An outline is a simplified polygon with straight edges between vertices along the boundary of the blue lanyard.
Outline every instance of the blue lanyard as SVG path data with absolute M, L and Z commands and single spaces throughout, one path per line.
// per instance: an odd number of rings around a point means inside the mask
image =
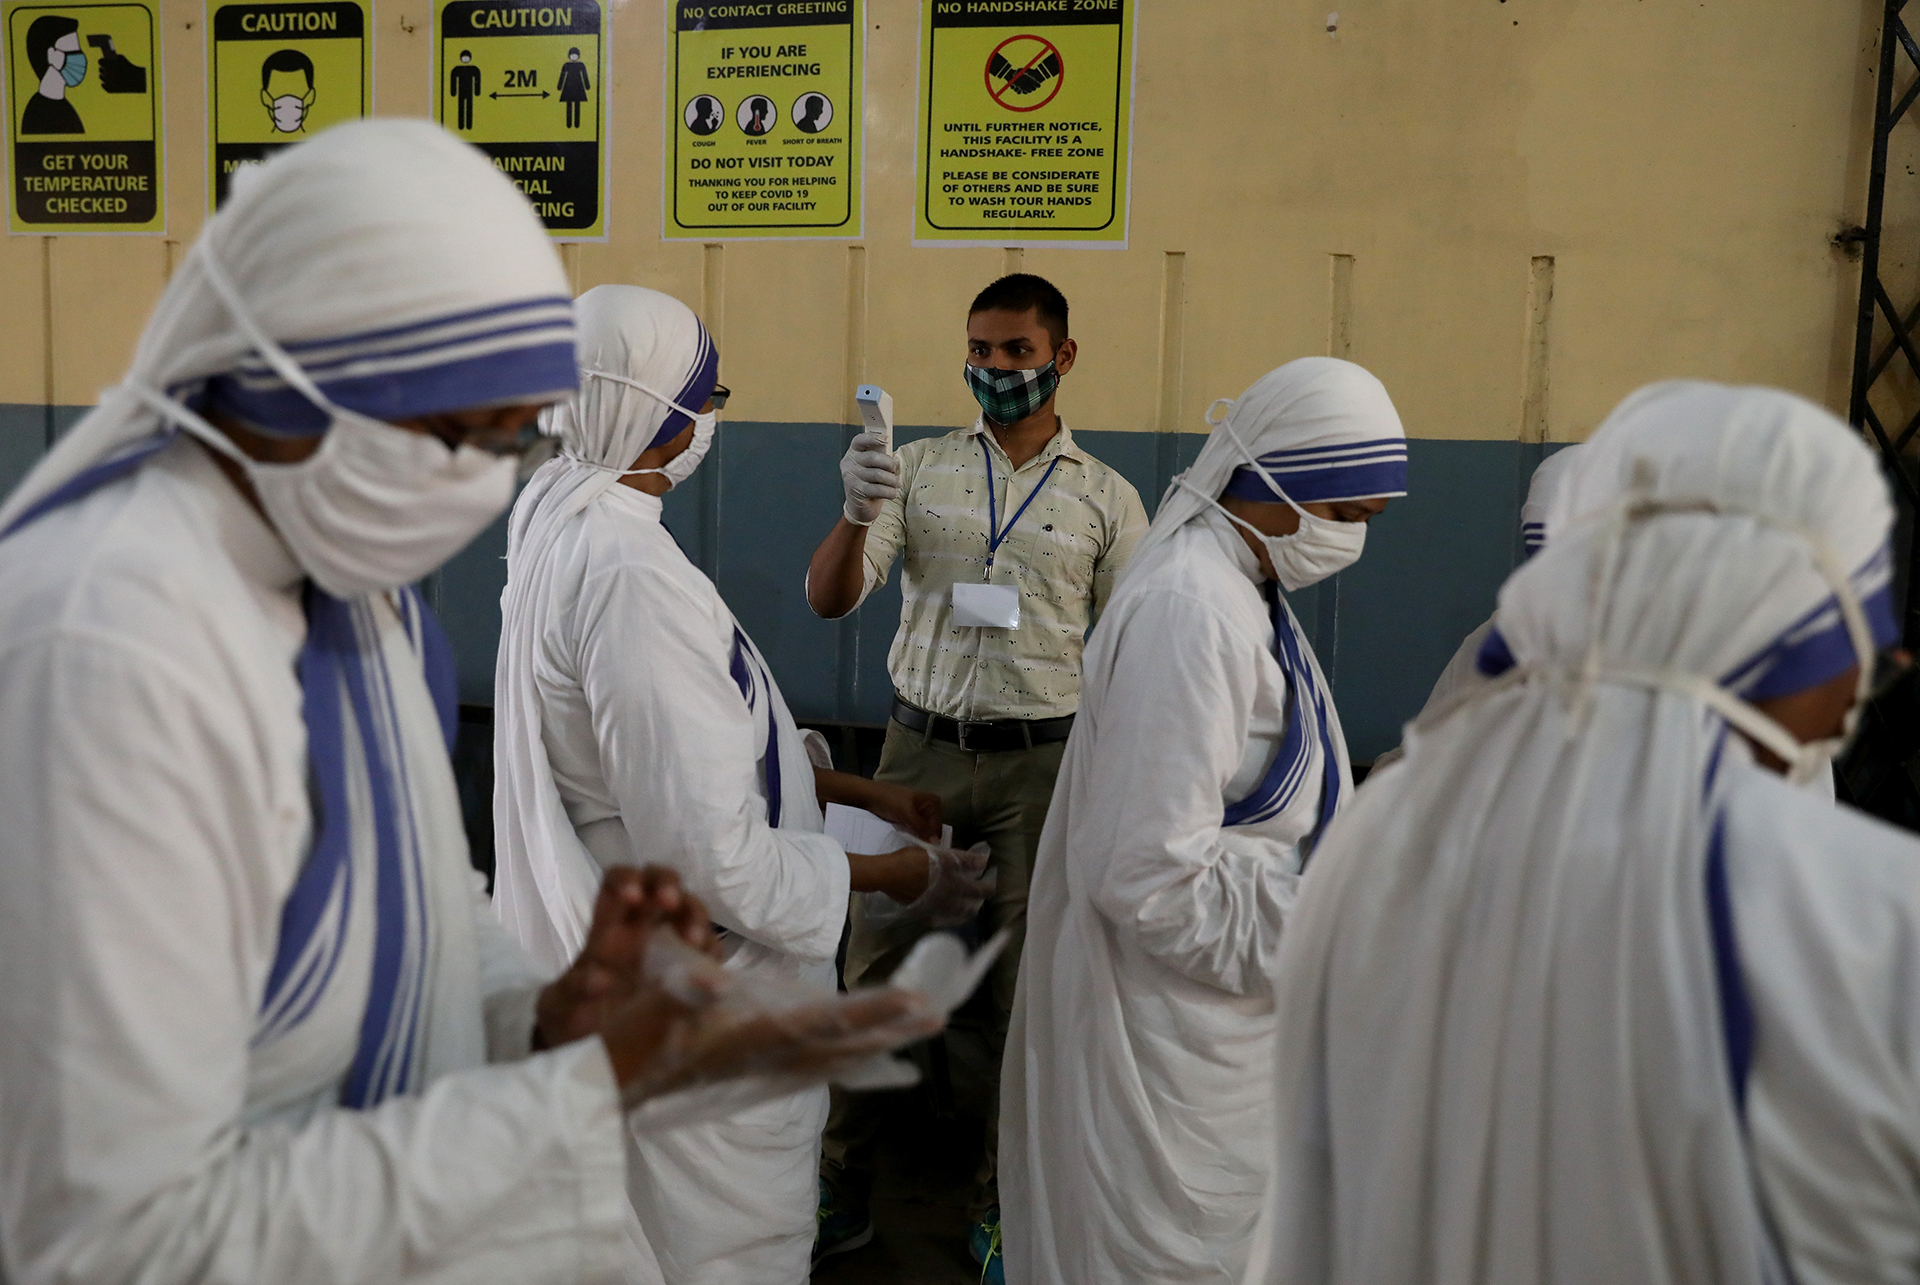
M 991 453 L 983 432 L 980 441 L 986 463 L 987 495 L 989 506 L 989 548 L 986 565 L 989 575 L 998 550 L 1026 510 L 1045 486 L 1063 457 L 1057 455 L 1041 479 L 1002 530 L 997 522 L 997 502 L 995 496 Z

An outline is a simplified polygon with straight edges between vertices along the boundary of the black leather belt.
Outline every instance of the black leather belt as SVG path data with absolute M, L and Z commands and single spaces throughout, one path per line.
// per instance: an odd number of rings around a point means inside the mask
M 911 731 L 929 734 L 932 738 L 957 745 L 960 749 L 971 752 L 993 752 L 1026 749 L 1067 740 L 1075 715 L 1036 720 L 1009 719 L 973 721 L 957 720 L 931 713 L 910 705 L 896 697 L 889 712 L 892 719 Z

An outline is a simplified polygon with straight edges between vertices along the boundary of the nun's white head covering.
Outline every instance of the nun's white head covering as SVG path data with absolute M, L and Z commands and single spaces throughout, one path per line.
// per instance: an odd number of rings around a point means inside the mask
M 1227 495 L 1268 502 L 1314 503 L 1406 495 L 1407 451 L 1403 426 L 1382 383 L 1360 366 L 1334 358 L 1314 357 L 1293 360 L 1257 380 L 1240 398 L 1215 401 L 1208 418 L 1216 426 L 1195 461 L 1169 488 L 1148 531 L 1133 557 L 1139 566 L 1142 555 L 1211 507 L 1209 501 Z M 1212 420 L 1211 412 L 1224 404 L 1229 410 L 1224 422 Z M 1257 457 L 1265 473 L 1247 465 L 1247 452 Z
M 159 413 L 132 391 L 137 385 L 164 392 L 198 409 L 219 408 L 271 434 L 309 435 L 326 430 L 330 417 L 282 380 L 256 352 L 207 279 L 207 259 L 215 260 L 255 324 L 290 353 L 327 396 L 342 407 L 388 421 L 467 407 L 551 400 L 576 384 L 572 314 L 564 270 L 545 230 L 524 198 L 483 154 L 427 121 L 367 120 L 336 126 L 274 157 L 215 214 L 173 277 L 148 323 L 127 374 L 24 480 L 0 511 L 0 528 L 66 480 L 161 428 Z
M 1825 508 L 1849 487 L 1872 487 L 1858 471 L 1865 448 L 1849 430 L 1845 442 L 1859 451 L 1830 449 L 1834 419 L 1825 410 L 1783 391 L 1733 388 L 1697 381 L 1671 381 L 1642 388 L 1616 409 L 1548 497 L 1547 527 L 1555 540 L 1571 528 L 1609 520 L 1631 492 L 1652 502 L 1683 503 L 1703 496 L 1736 512 L 1764 515 L 1767 521 L 1801 536 L 1798 546 L 1824 548 L 1834 575 L 1846 575 L 1875 647 L 1890 647 L 1899 636 L 1891 600 L 1891 556 L 1882 522 L 1887 513 L 1885 496 L 1835 512 Z M 1771 588 L 1771 602 L 1799 603 L 1800 611 L 1790 620 L 1775 620 L 1761 609 L 1743 619 L 1744 628 L 1717 634 L 1718 669 L 1702 657 L 1700 672 L 1749 701 L 1774 697 L 1822 684 L 1856 663 L 1856 647 L 1824 569 L 1810 562 L 1781 583 L 1736 581 L 1748 592 Z M 1533 614 L 1509 618 L 1501 614 L 1480 665 L 1491 676 L 1504 671 L 1517 653 L 1514 632 L 1528 630 Z M 1704 592 L 1721 593 L 1738 579 L 1718 572 Z M 1658 453 L 1646 443 L 1658 437 Z
M 698 412 L 711 395 L 717 379 L 718 354 L 705 327 L 686 305 L 669 295 L 643 287 L 611 284 L 595 287 L 579 297 L 575 305 L 583 383 L 575 399 L 554 409 L 554 423 L 564 454 L 578 461 L 627 471 L 642 452 L 671 440 L 690 422 L 688 411 Z
M 1372 781 L 1329 832 L 1286 931 L 1277 989 L 1282 1153 L 1271 1195 L 1277 1233 L 1268 1280 L 1505 1285 L 1548 1280 L 1760 1282 L 1770 1253 L 1745 1153 L 1740 1115 L 1755 1031 L 1740 972 L 1723 818 L 1742 745 L 1729 735 L 1728 693 L 1806 687 L 1841 672 L 1892 630 L 1881 606 L 1892 507 L 1875 458 L 1854 433 L 1823 410 L 1787 393 L 1688 383 L 1659 385 L 1631 397 L 1583 447 L 1547 515 L 1552 539 L 1503 586 L 1495 626 L 1508 677 L 1411 727 L 1405 763 Z
M 496 908 L 509 928 L 539 961 L 563 967 L 584 941 L 600 869 L 580 842 L 563 807 L 546 754 L 534 661 L 550 598 L 551 548 L 565 525 L 613 487 L 643 451 L 673 439 L 712 395 L 719 356 L 706 329 L 688 306 L 662 292 L 626 285 L 602 285 L 577 300 L 583 382 L 578 396 L 552 412 L 562 453 L 540 466 L 514 506 L 509 528 L 508 583 L 502 598 L 502 635 L 496 670 L 495 757 Z
M 1523 540 L 1527 557 L 1537 553 L 1547 540 L 1547 515 L 1553 498 L 1571 469 L 1581 449 L 1577 444 L 1563 447 L 1545 458 L 1534 470 L 1521 512 Z

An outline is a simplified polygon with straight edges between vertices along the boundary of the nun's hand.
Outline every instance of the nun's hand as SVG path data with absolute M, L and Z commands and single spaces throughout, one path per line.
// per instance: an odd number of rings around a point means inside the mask
M 646 982 L 631 999 L 611 1012 L 601 1034 L 627 1107 L 676 1090 L 746 1077 L 769 1077 L 789 1091 L 848 1070 L 874 1055 L 939 1031 L 945 1015 L 926 994 L 891 986 L 839 995 L 782 979 L 759 977 L 730 970 L 672 940 L 662 938 L 649 948 Z
M 711 955 L 718 949 L 707 910 L 698 898 L 685 891 L 673 870 L 652 866 L 644 868 L 618 867 L 608 871 L 596 901 L 593 920 L 580 955 L 566 972 L 543 990 L 537 1002 L 534 1049 L 556 1047 L 599 1031 L 613 1009 L 631 1000 L 642 985 L 642 967 L 648 942 L 654 932 L 671 932 L 693 949 Z
M 864 432 L 855 436 L 841 462 L 841 470 L 846 501 L 844 511 L 848 520 L 858 526 L 867 526 L 877 519 L 886 501 L 900 494 L 900 472 L 898 460 L 887 448 L 881 439 Z

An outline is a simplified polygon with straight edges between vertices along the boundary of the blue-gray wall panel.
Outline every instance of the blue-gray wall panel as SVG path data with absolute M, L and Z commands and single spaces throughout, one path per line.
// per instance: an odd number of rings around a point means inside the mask
M 45 452 L 48 432 L 47 408 L 43 406 L 0 403 L 0 496 L 10 494 L 13 489 Z
M 487 705 L 493 703 L 494 667 L 500 636 L 500 595 L 506 583 L 507 517 L 501 516 L 423 585 L 423 591 L 439 616 L 449 638 L 454 655 L 460 701 Z
M 1415 441 L 1410 443 L 1409 493 L 1371 523 L 1364 558 L 1320 593 L 1323 610 L 1337 599 L 1337 638 L 1330 666 L 1336 701 L 1354 758 L 1369 760 L 1398 742 L 1401 724 L 1418 710 L 1462 638 L 1490 615 L 1497 589 L 1513 566 L 1522 481 L 1518 478 L 1520 447 L 1512 442 Z M 1315 647 L 1327 659 L 1324 624 Z
M 88 412 L 89 407 L 58 405 L 50 407 L 42 404 L 0 403 L 0 499 L 9 494 L 55 440 Z
M 731 426 L 723 433 L 719 557 L 716 584 L 744 628 L 766 656 L 797 718 L 836 718 L 841 626 L 815 616 L 805 602 L 805 574 L 814 546 L 832 526 L 842 503 L 838 469 L 842 431 L 838 425 L 784 425 Z
M 82 406 L 63 406 L 57 405 L 51 408 L 51 424 L 50 428 L 52 440 L 58 440 L 93 408 Z

